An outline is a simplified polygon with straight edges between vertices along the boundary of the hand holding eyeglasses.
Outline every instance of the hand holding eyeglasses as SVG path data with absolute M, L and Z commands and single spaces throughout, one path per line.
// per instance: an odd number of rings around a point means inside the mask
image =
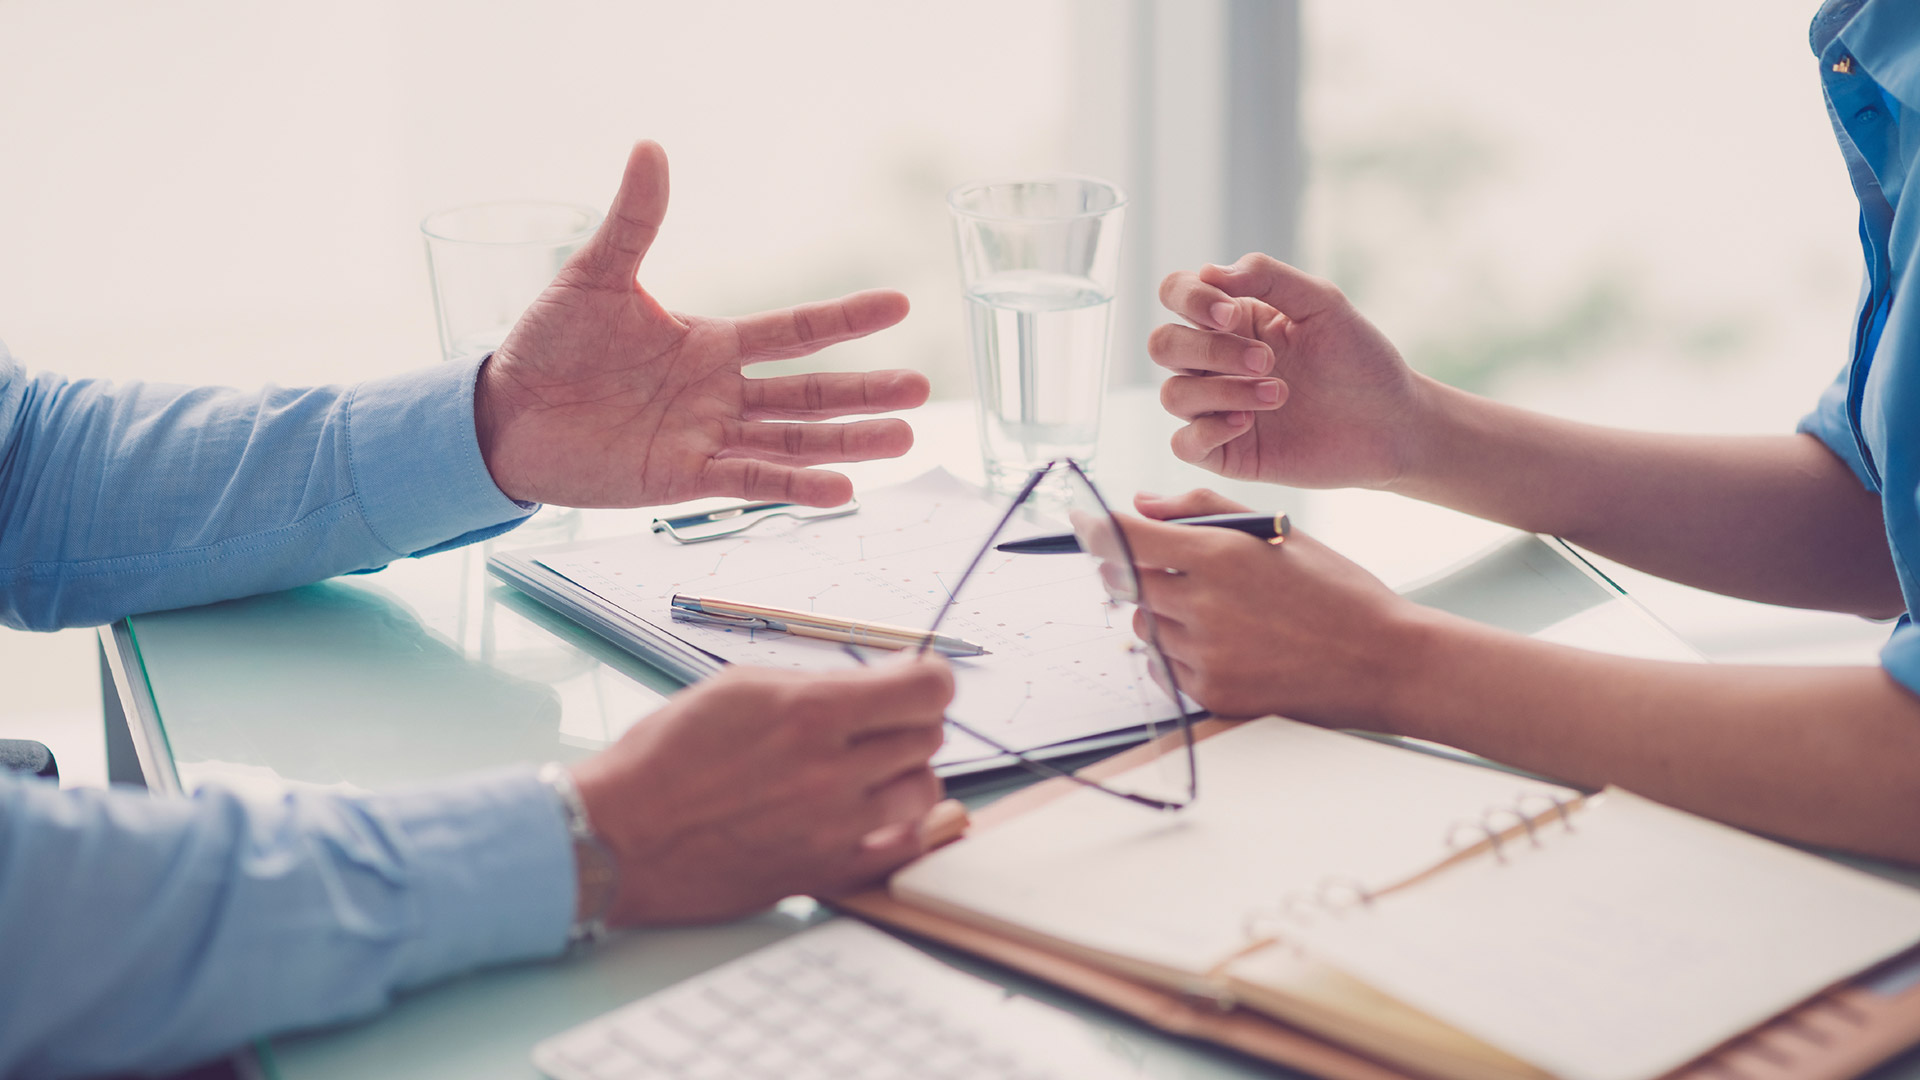
M 1157 519 L 1241 511 L 1246 508 L 1209 490 L 1172 497 L 1141 496 L 1134 505 L 1146 518 L 1117 516 L 1139 569 L 1140 608 L 1151 612 L 1160 644 L 1183 689 L 1214 714 L 1236 718 L 1276 713 L 1304 721 L 1382 730 L 1395 680 L 1394 665 L 1408 652 L 1422 609 L 1398 596 L 1371 574 L 1298 529 L 1279 547 L 1237 532 L 1171 524 Z

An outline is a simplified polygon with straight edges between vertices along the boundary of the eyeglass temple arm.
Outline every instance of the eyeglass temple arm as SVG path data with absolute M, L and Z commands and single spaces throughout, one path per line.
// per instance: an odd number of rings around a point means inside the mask
M 1049 462 L 1032 473 L 995 526 L 953 586 L 947 590 L 947 597 L 936 614 L 928 630 L 929 637 L 916 652 L 916 656 L 924 656 L 931 646 L 931 638 L 938 630 L 964 586 L 992 548 L 995 541 L 1011 519 L 1041 481 L 1055 466 L 1056 462 Z

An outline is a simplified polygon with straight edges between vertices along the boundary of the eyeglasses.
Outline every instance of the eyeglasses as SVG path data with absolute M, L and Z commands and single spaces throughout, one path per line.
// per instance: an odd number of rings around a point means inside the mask
M 952 588 L 930 624 L 929 635 L 936 633 L 965 590 L 995 558 L 1058 560 L 1063 575 L 1078 574 L 1103 583 L 1108 609 L 1135 602 L 1140 595 L 1139 574 L 1125 536 L 1108 505 L 1077 462 L 1066 458 L 1035 469 Z M 1129 641 L 1105 678 L 1124 681 L 1124 686 L 1102 688 L 1125 704 L 1149 739 L 1177 732 L 1178 744 L 1152 762 L 1104 783 L 1073 774 L 1022 752 L 964 722 L 949 717 L 947 723 L 1029 771 L 1050 778 L 1059 777 L 1139 805 L 1166 811 L 1182 810 L 1197 799 L 1197 770 L 1191 721 L 1150 611 L 1143 607 L 1136 610 L 1137 641 Z M 993 549 L 1019 511 L 1028 504 L 1059 503 L 1061 495 L 1081 553 L 1000 555 Z M 865 664 L 856 646 L 846 650 Z

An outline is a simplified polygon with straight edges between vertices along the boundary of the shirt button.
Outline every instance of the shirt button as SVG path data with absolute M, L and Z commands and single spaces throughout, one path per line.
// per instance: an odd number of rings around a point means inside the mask
M 1881 110 L 1873 106 L 1868 106 L 1861 109 L 1854 114 L 1854 119 L 1862 123 L 1872 123 L 1880 119 Z

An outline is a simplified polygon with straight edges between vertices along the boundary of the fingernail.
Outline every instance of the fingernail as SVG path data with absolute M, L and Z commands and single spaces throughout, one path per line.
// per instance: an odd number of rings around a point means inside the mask
M 1243 362 L 1249 371 L 1256 374 L 1264 373 L 1268 368 L 1270 355 L 1264 347 L 1251 346 L 1243 354 Z
M 1152 501 L 1164 501 L 1165 497 L 1160 494 L 1142 491 L 1137 493 L 1137 498 Z
M 1277 403 L 1280 397 L 1280 383 L 1276 380 L 1265 380 L 1255 384 L 1255 397 L 1262 402 L 1268 404 Z
M 1224 330 L 1232 326 L 1235 314 L 1235 305 L 1227 301 L 1221 301 L 1213 304 L 1209 309 L 1209 315 L 1217 328 Z
M 1250 412 L 1240 411 L 1228 413 L 1225 418 L 1227 423 L 1231 426 L 1235 427 L 1244 426 L 1251 423 L 1252 418 Z

